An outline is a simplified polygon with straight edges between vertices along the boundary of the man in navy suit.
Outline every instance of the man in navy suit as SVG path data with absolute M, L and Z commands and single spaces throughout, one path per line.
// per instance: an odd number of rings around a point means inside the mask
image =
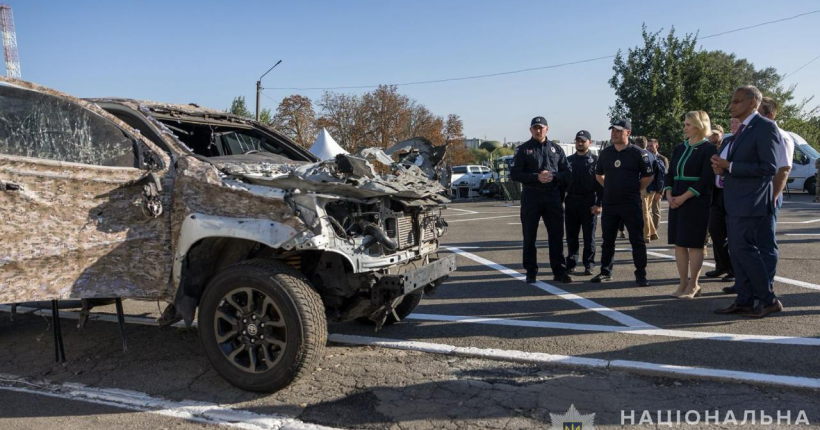
M 740 314 L 760 318 L 780 311 L 784 308 L 773 292 L 767 267 L 776 257 L 770 254 L 774 248 L 775 236 L 773 225 L 774 207 L 773 177 L 777 171 L 777 153 L 781 144 L 781 136 L 775 123 L 756 113 L 763 96 L 755 86 L 743 86 L 734 91 L 730 105 L 731 116 L 740 120 L 741 124 L 734 139 L 726 144 L 712 159 L 713 169 L 716 175 L 716 186 L 724 188 L 724 200 L 732 265 L 735 271 L 737 297 L 734 303 L 728 307 L 716 310 L 717 314 Z M 754 306 L 754 299 L 760 300 L 758 306 Z

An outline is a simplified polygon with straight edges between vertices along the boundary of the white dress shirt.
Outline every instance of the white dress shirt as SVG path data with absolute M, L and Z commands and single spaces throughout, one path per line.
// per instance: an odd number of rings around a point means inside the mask
M 777 166 L 778 170 L 784 167 L 792 167 L 794 151 L 794 141 L 791 135 L 786 131 L 778 127 L 783 144 L 778 147 L 777 158 Z

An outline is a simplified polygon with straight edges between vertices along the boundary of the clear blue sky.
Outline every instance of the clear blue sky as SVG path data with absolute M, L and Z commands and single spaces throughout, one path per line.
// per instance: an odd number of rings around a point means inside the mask
M 501 72 L 611 55 L 641 42 L 641 22 L 646 22 L 650 30 L 675 28 L 680 33 L 700 31 L 702 36 L 820 9 L 820 2 L 812 0 L 776 1 L 598 1 L 547 2 L 429 1 L 342 1 L 290 2 L 212 1 L 87 1 L 3 0 L 14 8 L 23 79 L 83 97 L 118 96 L 184 103 L 192 102 L 225 110 L 235 95 L 244 95 L 252 109 L 257 78 L 279 59 L 284 61 L 262 81 L 265 87 L 329 87 L 418 81 Z M 527 139 L 530 118 L 544 115 L 550 123 L 550 137 L 569 142 L 580 128 L 589 130 L 595 139 L 608 138 L 608 108 L 614 103 L 614 94 L 607 82 L 612 75 L 612 59 L 579 65 L 476 80 L 399 88 L 441 116 L 454 112 L 463 118 L 466 136 L 510 141 Z M 820 54 L 820 13 L 789 21 L 701 41 L 703 49 L 728 51 L 750 60 L 757 67 L 775 66 L 782 74 L 791 72 Z M 820 59 L 785 81 L 797 85 L 797 98 L 820 95 Z M 282 98 L 297 91 L 266 90 L 261 104 L 274 110 Z M 316 101 L 322 91 L 301 91 Z

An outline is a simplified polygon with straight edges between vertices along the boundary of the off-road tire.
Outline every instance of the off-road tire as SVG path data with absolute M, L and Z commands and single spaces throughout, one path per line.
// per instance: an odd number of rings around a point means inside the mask
M 387 317 L 384 324 L 385 326 L 394 324 L 400 321 L 402 321 L 414 311 L 421 301 L 423 297 L 423 289 L 419 289 L 415 291 L 405 295 L 395 310 L 399 318 L 398 321 L 392 313 Z M 357 319 L 358 322 L 372 325 L 376 323 L 367 317 L 362 317 Z
M 310 282 L 299 272 L 283 263 L 271 260 L 257 259 L 236 263 L 217 274 L 209 283 L 200 302 L 198 321 L 199 334 L 206 355 L 217 372 L 230 383 L 245 390 L 259 392 L 274 392 L 287 386 L 313 371 L 323 356 L 327 340 L 327 325 L 324 307 L 320 296 L 311 286 Z M 217 317 L 217 309 L 224 311 L 226 305 L 224 299 L 229 295 L 249 288 L 264 295 L 272 300 L 280 317 L 277 322 L 269 322 L 267 330 L 277 323 L 284 326 L 272 328 L 283 333 L 286 340 L 284 347 L 280 347 L 273 365 L 257 373 L 239 367 L 230 361 L 223 348 L 231 348 L 228 342 L 218 343 L 216 324 L 224 324 L 224 318 Z M 261 349 L 254 349 L 254 356 L 259 357 Z M 265 355 L 272 350 L 266 349 Z

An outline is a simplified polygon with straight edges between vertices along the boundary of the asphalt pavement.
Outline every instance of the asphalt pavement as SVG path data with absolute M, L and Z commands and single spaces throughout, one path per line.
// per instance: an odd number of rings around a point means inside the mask
M 73 328 L 73 320 L 64 319 L 63 326 L 68 362 L 55 365 L 49 319 L 35 312 L 10 319 L 6 312 L 0 316 L 0 428 L 185 428 L 243 423 L 246 428 L 309 428 L 314 425 L 343 428 L 548 428 L 552 414 L 565 413 L 572 404 L 583 414 L 595 413 L 595 427 L 620 427 L 624 413 L 648 411 L 719 411 L 721 419 L 731 410 L 740 422 L 745 410 L 765 411 L 769 416 L 790 410 L 792 423 L 802 410 L 810 423 L 820 423 L 820 269 L 820 206 L 803 194 L 794 194 L 779 214 L 778 235 L 780 257 L 775 288 L 785 307 L 784 312 L 761 320 L 712 314 L 733 300 L 720 290 L 729 283 L 702 279 L 703 296 L 691 301 L 668 297 L 678 284 L 673 248 L 666 243 L 665 223 L 659 230 L 660 240 L 649 244 L 648 287 L 635 286 L 629 241 L 618 239 L 613 283 L 591 284 L 588 276 L 575 275 L 573 284 L 553 283 L 548 261 L 545 229 L 539 228 L 539 283 L 523 283 L 518 208 L 514 203 L 490 201 L 455 202 L 444 213 L 450 224 L 442 246 L 458 254 L 459 270 L 403 322 L 374 332 L 372 327 L 355 323 L 331 324 L 329 353 L 312 376 L 276 394 L 264 395 L 243 392 L 227 384 L 212 369 L 202 353 L 195 329 L 127 325 L 129 353 L 123 354 L 116 324 L 93 320 L 82 332 Z M 126 313 L 147 322 L 159 314 L 155 303 L 126 301 Z M 752 428 L 770 428 L 758 422 Z

